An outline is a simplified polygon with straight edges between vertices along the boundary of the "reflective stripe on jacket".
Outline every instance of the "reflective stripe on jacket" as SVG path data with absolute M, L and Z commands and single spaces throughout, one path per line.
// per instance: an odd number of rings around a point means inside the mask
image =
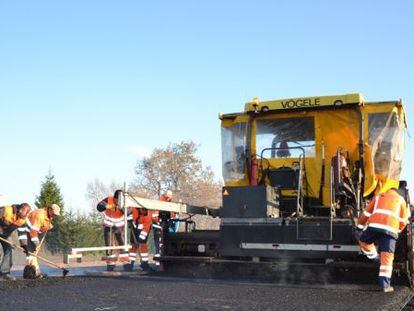
M 132 211 L 133 221 L 135 224 L 138 230 L 141 230 L 141 233 L 146 236 L 149 232 L 151 228 L 152 222 L 152 212 L 148 210 L 147 210 L 146 214 L 141 208 L 133 208 Z
M 125 223 L 124 218 L 124 213 L 120 210 L 118 209 L 114 203 L 114 197 L 112 196 L 106 198 L 100 202 L 98 203 L 98 210 L 99 210 L 103 211 L 104 215 L 104 226 L 107 227 L 124 227 Z M 111 208 L 105 208 L 108 204 Z M 99 208 L 100 206 L 101 208 L 100 210 Z
M 27 224 L 29 230 L 29 234 L 32 241 L 38 241 L 38 237 L 39 233 L 43 233 L 51 229 L 52 227 L 51 219 L 48 217 L 47 210 L 42 208 L 38 209 L 31 212 L 28 217 Z

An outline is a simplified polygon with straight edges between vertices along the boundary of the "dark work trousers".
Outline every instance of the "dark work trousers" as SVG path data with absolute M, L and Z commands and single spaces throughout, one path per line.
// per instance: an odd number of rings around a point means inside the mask
M 1 241 L 2 249 L 1 257 L 0 262 L 0 270 L 1 274 L 9 274 L 12 266 L 12 249 L 11 245 Z M 6 238 L 9 240 L 7 237 L 3 237 Z
M 110 227 L 106 227 L 105 225 L 104 230 L 104 234 L 105 246 L 114 246 L 114 245 L 111 234 L 112 235 L 114 236 L 118 245 L 121 246 L 124 244 L 123 236 L 123 228 L 119 228 L 114 226 L 112 228 Z M 119 253 L 123 254 L 127 254 L 124 250 L 118 251 L 108 250 L 106 251 L 107 259 L 107 265 L 115 265 L 117 256 L 116 254 Z
M 380 258 L 380 265 L 378 282 L 381 287 L 386 288 L 391 286 L 391 280 L 393 269 L 394 254 L 396 246 L 396 240 L 394 237 L 387 234 L 382 231 L 375 228 L 368 227 L 362 234 L 360 238 L 360 244 L 362 249 L 366 248 L 366 249 L 370 248 L 375 249 L 374 243 L 376 242 L 379 244 Z
M 162 231 L 161 226 L 154 226 L 153 224 L 152 230 L 153 228 L 154 244 L 155 249 L 154 260 L 157 266 L 158 264 L 159 266 L 159 261 L 158 261 L 161 255 L 162 241 Z

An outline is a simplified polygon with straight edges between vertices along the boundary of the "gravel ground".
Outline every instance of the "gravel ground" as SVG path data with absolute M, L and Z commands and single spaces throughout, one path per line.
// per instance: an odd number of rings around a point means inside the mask
M 386 294 L 376 291 L 375 287 L 367 285 L 335 285 L 319 286 L 280 285 L 261 283 L 246 283 L 227 281 L 155 277 L 133 274 L 128 277 L 76 277 L 59 278 L 53 277 L 42 280 L 8 282 L 4 281 L 0 282 L 0 310 L 99 310 L 138 310 L 142 308 L 146 310 L 180 310 L 184 309 L 199 310 L 220 310 L 225 309 L 238 310 L 396 310 L 409 292 L 408 287 L 397 287 L 396 293 Z

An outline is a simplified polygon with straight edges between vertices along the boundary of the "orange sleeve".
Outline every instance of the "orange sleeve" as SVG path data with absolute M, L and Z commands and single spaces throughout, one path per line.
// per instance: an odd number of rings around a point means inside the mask
M 359 218 L 358 223 L 358 227 L 359 229 L 363 229 L 365 226 L 367 221 L 372 214 L 375 203 L 379 198 L 378 197 L 378 196 L 373 197 L 368 205 L 360 215 Z
M 152 212 L 150 211 L 148 211 L 148 215 L 144 217 L 143 225 L 143 229 L 142 230 L 146 232 L 149 232 L 151 227 L 152 221 Z
M 3 216 L 3 220 L 5 224 L 10 225 L 12 224 L 14 219 L 13 210 L 12 206 L 5 206 L 4 214 Z
M 43 233 L 51 229 L 53 228 L 51 227 L 53 227 L 51 222 L 49 221 L 45 221 L 41 226 L 40 228 Z
M 31 222 L 30 231 L 30 237 L 33 241 L 34 238 L 37 238 L 40 230 L 41 225 L 41 221 L 40 221 L 39 217 L 37 217 Z

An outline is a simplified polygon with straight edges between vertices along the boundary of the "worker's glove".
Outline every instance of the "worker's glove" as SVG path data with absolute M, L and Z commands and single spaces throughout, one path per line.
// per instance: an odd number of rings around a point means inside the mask
M 115 204 L 107 204 L 106 207 L 106 209 L 110 210 L 114 210 L 115 208 Z
M 358 241 L 359 241 L 361 236 L 363 232 L 363 230 L 359 228 L 355 228 L 354 233 L 354 238 Z

